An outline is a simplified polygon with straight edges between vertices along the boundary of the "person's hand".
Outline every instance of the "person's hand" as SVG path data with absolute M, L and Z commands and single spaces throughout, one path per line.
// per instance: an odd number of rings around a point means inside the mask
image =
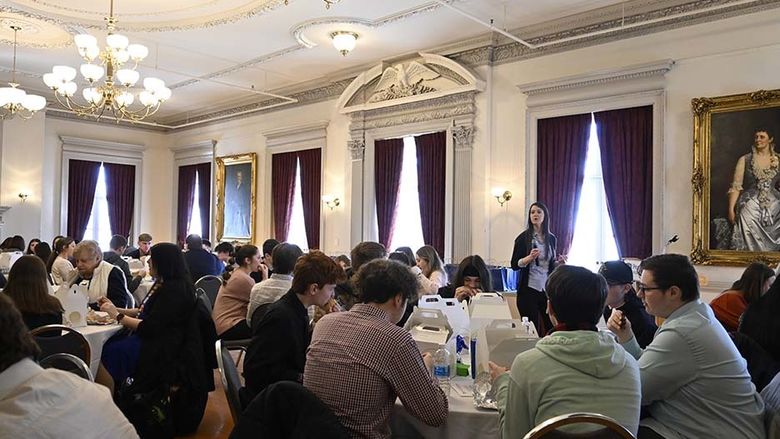
M 507 372 L 508 368 L 501 366 L 497 365 L 497 364 L 491 361 L 489 361 L 488 366 L 489 364 L 490 373 L 492 381 L 494 381 L 501 375 Z
M 427 352 L 422 355 L 422 357 L 423 361 L 427 369 L 430 370 L 432 369 L 434 360 L 433 359 L 432 355 Z
M 621 344 L 630 340 L 633 336 L 633 334 L 630 321 L 626 318 L 622 311 L 617 309 L 613 309 L 609 319 L 607 321 L 607 328 L 617 336 L 618 340 Z
M 736 215 L 734 209 L 729 209 L 728 211 L 727 218 L 730 224 L 735 224 L 736 219 Z
M 264 280 L 268 279 L 268 276 L 269 270 L 268 266 L 264 264 L 260 264 L 259 269 L 260 274 L 261 272 L 261 276 L 262 280 Z
M 141 278 L 145 278 L 147 275 L 147 271 L 144 269 L 142 269 L 138 271 L 136 276 Z
M 537 259 L 540 253 L 540 251 L 538 248 L 534 248 L 525 259 L 526 259 L 526 265 L 533 261 Z
M 119 313 L 117 309 L 114 305 L 110 300 L 106 299 L 105 301 L 101 302 L 100 303 L 100 310 L 107 313 L 113 319 L 115 319 Z
M 456 289 L 454 295 L 455 299 L 459 302 L 467 298 L 473 297 L 478 291 L 465 286 L 461 286 Z

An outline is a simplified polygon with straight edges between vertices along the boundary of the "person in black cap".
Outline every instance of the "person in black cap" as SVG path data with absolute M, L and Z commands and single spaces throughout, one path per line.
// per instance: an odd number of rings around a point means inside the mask
M 629 265 L 622 261 L 607 261 L 601 265 L 599 272 L 606 280 L 609 286 L 604 315 L 605 321 L 608 321 L 613 311 L 618 310 L 622 312 L 625 318 L 630 321 L 632 330 L 640 347 L 644 348 L 652 341 L 657 328 L 653 318 L 647 312 L 642 302 L 637 296 L 632 284 L 634 279 L 633 271 Z

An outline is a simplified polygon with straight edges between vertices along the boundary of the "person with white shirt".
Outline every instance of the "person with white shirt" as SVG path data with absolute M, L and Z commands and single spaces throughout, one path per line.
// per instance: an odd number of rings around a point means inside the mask
M 631 323 L 619 309 L 613 309 L 607 325 L 627 351 L 638 360 L 642 389 L 642 405 L 647 407 L 648 416 L 640 422 L 639 439 L 676 438 L 708 438 L 751 439 L 767 437 L 763 421 L 764 404 L 751 381 L 747 365 L 722 325 L 718 322 L 709 306 L 700 300 L 698 275 L 686 256 L 673 254 L 655 255 L 642 261 L 639 267 L 641 281 L 637 283 L 638 296 L 643 302 L 648 313 L 665 319 L 651 343 L 642 351 L 631 328 Z
M 413 267 L 413 273 L 417 275 L 418 285 L 418 296 L 429 294 L 436 294 L 440 288 L 446 286 L 448 282 L 447 274 L 444 270 L 444 265 L 436 250 L 432 246 L 426 245 L 417 250 L 416 255 L 416 267 Z
M 131 439 L 139 438 L 136 431 L 115 404 L 107 388 L 83 379 L 72 373 L 54 369 L 43 369 L 31 359 L 39 354 L 39 349 L 23 322 L 21 315 L 9 298 L 0 293 L 0 436 L 10 438 L 44 439 L 53 438 L 77 438 L 81 437 Z
M 292 273 L 296 262 L 303 254 L 302 250 L 296 244 L 282 243 L 276 246 L 272 251 L 272 264 L 274 271 L 269 278 L 254 285 L 250 294 L 250 301 L 248 306 L 246 320 L 248 324 L 251 328 L 254 315 L 257 311 L 256 321 L 260 319 L 269 305 L 275 302 L 290 290 L 292 283 Z
M 75 269 L 69 259 L 73 256 L 76 246 L 72 237 L 61 237 L 54 241 L 54 246 L 53 251 L 47 263 L 47 271 L 50 275 L 54 285 L 60 285 L 65 283 Z

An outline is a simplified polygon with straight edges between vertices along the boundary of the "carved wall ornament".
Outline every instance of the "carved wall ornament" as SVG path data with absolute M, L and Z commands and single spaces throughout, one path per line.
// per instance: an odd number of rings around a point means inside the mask
M 711 107 L 715 105 L 715 102 L 711 99 L 702 97 L 700 98 L 692 98 L 691 102 L 693 113 L 696 115 L 700 115 L 708 111 Z
M 438 73 L 416 61 L 407 63 L 403 63 L 388 67 L 384 71 L 379 81 L 374 87 L 374 92 L 368 100 L 368 102 L 377 102 L 384 101 L 433 92 L 435 88 L 423 84 L 424 81 L 431 81 L 441 77 Z
M 693 190 L 695 195 L 701 195 L 704 185 L 704 177 L 701 165 L 696 164 L 694 168 L 691 180 Z
M 361 139 L 351 140 L 347 142 L 349 151 L 351 155 L 351 160 L 363 160 L 365 151 L 365 140 Z
M 474 127 L 470 126 L 458 125 L 452 130 L 453 138 L 455 142 L 455 146 L 456 150 L 471 149 L 473 145 L 473 139 Z
M 776 100 L 780 97 L 780 93 L 774 91 L 758 90 L 760 91 L 753 92 L 749 94 L 749 99 L 754 102 L 761 105 L 765 105 L 771 101 Z

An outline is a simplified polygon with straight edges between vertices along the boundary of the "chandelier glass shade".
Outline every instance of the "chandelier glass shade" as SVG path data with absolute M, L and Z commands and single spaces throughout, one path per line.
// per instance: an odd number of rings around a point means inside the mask
M 65 65 L 54 66 L 51 73 L 44 74 L 43 81 L 51 89 L 60 104 L 80 116 L 99 118 L 108 112 L 116 121 L 127 120 L 133 122 L 140 121 L 156 113 L 162 104 L 171 97 L 171 91 L 160 78 L 147 77 L 140 81 L 140 74 L 137 69 L 139 65 L 148 54 L 148 48 L 140 44 L 131 44 L 126 36 L 115 33 L 116 21 L 113 15 L 113 0 L 111 0 L 110 15 L 106 18 L 108 31 L 105 41 L 106 45 L 102 50 L 99 46 L 97 38 L 89 34 L 79 34 L 73 38 L 79 54 L 84 61 L 78 69 Z M 87 84 L 80 92 L 84 103 L 79 103 L 76 98 L 78 87 L 75 81 L 78 72 Z M 136 85 L 140 83 L 144 88 Z
M 10 119 L 16 116 L 26 119 L 30 119 L 38 111 L 42 109 L 46 106 L 46 99 L 41 96 L 27 93 L 21 89 L 16 81 L 16 61 L 17 39 L 17 33 L 21 28 L 15 25 L 9 26 L 14 32 L 14 50 L 13 59 L 12 80 L 8 83 L 9 87 L 0 87 L 0 119 Z

